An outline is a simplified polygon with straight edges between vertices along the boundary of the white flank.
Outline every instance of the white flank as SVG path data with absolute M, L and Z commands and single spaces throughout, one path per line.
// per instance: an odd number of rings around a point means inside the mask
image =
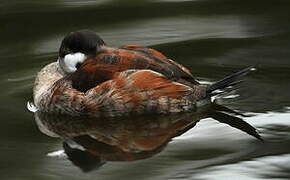
M 76 65 L 79 63 L 83 63 L 86 58 L 86 57 L 83 53 L 77 52 L 79 53 L 69 54 L 68 54 L 64 57 L 65 71 L 69 73 L 75 72 L 77 70 Z

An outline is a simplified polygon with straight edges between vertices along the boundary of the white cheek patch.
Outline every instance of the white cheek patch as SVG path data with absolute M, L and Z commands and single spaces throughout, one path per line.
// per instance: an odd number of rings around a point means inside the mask
M 76 65 L 79 63 L 83 63 L 86 58 L 86 57 L 83 53 L 77 52 L 79 53 L 69 54 L 68 54 L 64 57 L 63 62 L 64 60 L 65 71 L 69 72 L 67 73 L 75 72 L 77 70 Z

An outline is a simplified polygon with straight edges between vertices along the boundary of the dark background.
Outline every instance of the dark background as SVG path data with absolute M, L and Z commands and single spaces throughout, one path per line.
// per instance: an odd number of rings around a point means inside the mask
M 102 0 L 98 1 L 56 0 L 33 1 L 29 0 L 0 0 L 0 111 L 1 115 L 0 126 L 0 179 L 89 179 L 224 179 L 232 177 L 251 179 L 256 178 L 289 178 L 290 150 L 290 113 L 290 2 L 286 0 L 171 0 Z M 163 152 L 154 157 L 145 160 L 128 163 L 120 162 L 108 163 L 98 170 L 85 175 L 65 158 L 47 157 L 47 153 L 61 149 L 61 140 L 43 135 L 36 126 L 33 115 L 26 108 L 26 102 L 32 99 L 32 88 L 35 74 L 45 65 L 56 60 L 58 48 L 62 39 L 67 33 L 80 29 L 90 29 L 96 31 L 109 45 L 116 46 L 132 43 L 143 44 L 154 47 L 173 59 L 187 66 L 199 80 L 212 82 L 250 65 L 257 65 L 257 71 L 249 75 L 245 84 L 235 93 L 241 95 L 233 99 L 220 99 L 219 103 L 253 116 L 245 119 L 257 128 L 267 141 L 263 145 L 247 135 L 227 126 L 208 119 L 199 123 L 197 127 L 172 141 Z

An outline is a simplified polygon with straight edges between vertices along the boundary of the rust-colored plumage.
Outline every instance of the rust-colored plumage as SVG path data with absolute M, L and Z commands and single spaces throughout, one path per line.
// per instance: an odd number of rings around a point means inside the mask
M 167 77 L 168 79 L 176 81 L 184 79 L 193 84 L 198 84 L 194 79 L 190 71 L 181 65 L 165 57 L 164 55 L 157 51 L 140 45 L 129 45 L 118 48 L 104 48 L 96 54 L 96 56 L 85 61 L 77 71 L 71 75 L 73 86 L 77 89 L 81 91 L 86 91 L 91 88 L 103 82 L 114 78 L 115 74 L 116 73 L 131 69 L 149 69 L 156 72 L 160 73 Z
M 168 58 L 164 55 L 156 50 L 140 45 L 128 45 L 117 48 L 107 47 L 102 39 L 99 38 L 94 32 L 88 31 L 80 31 L 69 34 L 62 42 L 59 52 L 59 57 L 58 61 L 50 64 L 43 68 L 37 75 L 34 88 L 34 102 L 38 110 L 44 112 L 69 114 L 75 116 L 89 116 L 93 117 L 110 116 L 121 116 L 134 114 L 157 113 L 173 113 L 191 111 L 204 102 L 210 102 L 210 97 L 215 90 L 222 89 L 235 84 L 238 79 L 250 71 L 250 67 L 246 69 L 227 77 L 211 86 L 203 85 L 199 84 L 188 69 Z
M 39 108 L 49 112 L 66 113 L 74 115 L 87 115 L 96 117 L 103 116 L 120 116 L 133 114 L 156 113 L 164 113 L 190 111 L 195 108 L 195 101 L 205 98 L 205 86 L 199 85 L 194 79 L 191 73 L 184 67 L 167 58 L 158 51 L 139 45 L 129 45 L 118 48 L 104 48 L 93 57 L 86 60 L 81 65 L 76 72 L 67 75 L 55 82 L 49 90 L 49 101 L 45 100 L 38 104 Z M 185 81 L 188 83 L 179 83 Z

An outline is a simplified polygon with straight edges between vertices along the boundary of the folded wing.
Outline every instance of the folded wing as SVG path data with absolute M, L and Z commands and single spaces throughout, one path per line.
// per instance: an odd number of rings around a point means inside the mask
M 195 102 L 199 99 L 204 98 L 205 94 L 205 87 L 201 86 L 197 86 L 193 88 L 180 83 L 177 83 L 167 79 L 164 75 L 155 72 L 151 70 L 128 70 L 120 73 L 111 80 L 105 82 L 89 90 L 86 94 L 86 99 L 85 103 L 88 112 L 93 115 L 98 113 L 107 116 L 122 116 L 126 114 L 138 113 L 136 114 L 153 113 L 185 112 L 193 110 L 195 107 Z
M 167 78 L 174 81 L 184 81 L 188 82 L 192 84 L 199 84 L 193 77 L 189 70 L 177 63 L 165 57 L 164 55 L 157 51 L 140 45 L 129 45 L 118 48 L 105 48 L 101 51 L 93 58 L 86 60 L 76 72 L 71 75 L 71 79 L 73 83 L 73 87 L 78 90 L 84 92 L 106 81 L 113 79 L 116 74 L 120 72 L 132 69 L 148 69 L 163 74 Z

